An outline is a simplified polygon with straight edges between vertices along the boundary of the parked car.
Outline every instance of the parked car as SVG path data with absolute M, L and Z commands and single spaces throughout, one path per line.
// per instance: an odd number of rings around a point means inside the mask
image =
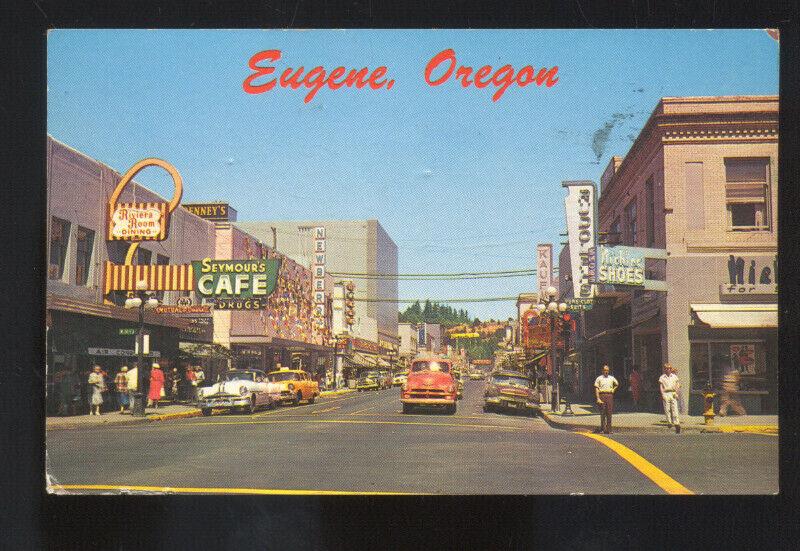
M 298 405 L 302 400 L 306 400 L 311 405 L 320 394 L 318 382 L 312 379 L 305 371 L 298 369 L 281 368 L 280 370 L 271 372 L 267 374 L 270 381 L 280 385 L 280 402 L 286 404 Z
M 492 374 L 485 384 L 483 412 L 498 411 L 520 411 L 528 413 L 532 413 L 539 409 L 538 399 L 534 389 L 534 384 L 529 378 L 518 372 L 500 371 Z
M 386 370 L 380 370 L 378 371 L 381 388 L 387 389 L 392 387 L 393 379 L 390 371 Z
M 452 363 L 449 359 L 418 359 L 413 361 L 406 382 L 402 387 L 401 396 L 402 409 L 403 413 L 409 413 L 418 407 L 428 407 L 443 408 L 447 414 L 455 414 L 457 407 L 457 397 L 458 389 L 457 384 L 451 373 Z
M 198 389 L 198 405 L 203 415 L 209 416 L 215 408 L 244 411 L 253 413 L 260 408 L 273 408 L 280 400 L 280 385 L 269 382 L 264 372 L 260 370 L 244 369 L 229 370 L 216 384 Z
M 380 390 L 383 384 L 381 377 L 377 371 L 368 371 L 363 373 L 358 378 L 356 384 L 356 388 L 358 391 L 371 390 Z
M 393 378 L 393 383 L 392 381 L 393 386 L 402 386 L 407 380 L 408 373 L 406 372 L 401 372 L 396 374 Z
M 470 380 L 483 380 L 484 378 L 484 374 L 482 371 L 478 370 L 474 370 L 470 372 L 469 377 Z

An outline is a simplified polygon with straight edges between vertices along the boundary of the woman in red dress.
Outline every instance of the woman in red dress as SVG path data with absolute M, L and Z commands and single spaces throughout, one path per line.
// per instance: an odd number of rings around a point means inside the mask
M 157 408 L 164 385 L 165 378 L 159 364 L 155 363 L 152 366 L 150 377 L 150 383 L 148 397 L 148 407 L 153 407 Z

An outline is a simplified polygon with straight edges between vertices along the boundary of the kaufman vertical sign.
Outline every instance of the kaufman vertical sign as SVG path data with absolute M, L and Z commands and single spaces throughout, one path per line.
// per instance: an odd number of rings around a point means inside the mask
M 552 256 L 553 248 L 552 244 L 537 244 L 537 269 L 538 289 L 541 296 L 552 285 L 553 277 L 553 272 L 552 268 L 553 264 L 553 260 Z
M 597 217 L 596 187 L 593 181 L 565 181 L 561 184 L 568 189 L 568 194 L 565 200 L 566 216 L 574 298 L 592 298 L 595 293 L 595 256 L 597 236 L 596 228 Z

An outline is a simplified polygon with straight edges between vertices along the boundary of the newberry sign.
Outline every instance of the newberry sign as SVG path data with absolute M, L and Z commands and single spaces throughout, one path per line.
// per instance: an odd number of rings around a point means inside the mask
M 275 291 L 280 265 L 280 259 L 234 260 L 212 260 L 208 258 L 201 261 L 192 262 L 192 269 L 195 280 L 195 290 L 202 297 L 214 300 L 214 306 L 216 310 L 226 309 L 247 310 L 264 308 L 267 304 L 266 298 Z

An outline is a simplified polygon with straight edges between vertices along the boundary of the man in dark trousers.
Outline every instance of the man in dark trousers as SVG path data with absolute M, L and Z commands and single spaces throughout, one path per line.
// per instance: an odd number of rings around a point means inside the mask
M 602 373 L 595 381 L 595 390 L 597 403 L 601 413 L 601 423 L 599 431 L 607 434 L 611 434 L 611 430 L 614 398 L 614 394 L 619 385 L 615 377 L 610 375 L 610 369 L 608 365 L 602 366 Z

